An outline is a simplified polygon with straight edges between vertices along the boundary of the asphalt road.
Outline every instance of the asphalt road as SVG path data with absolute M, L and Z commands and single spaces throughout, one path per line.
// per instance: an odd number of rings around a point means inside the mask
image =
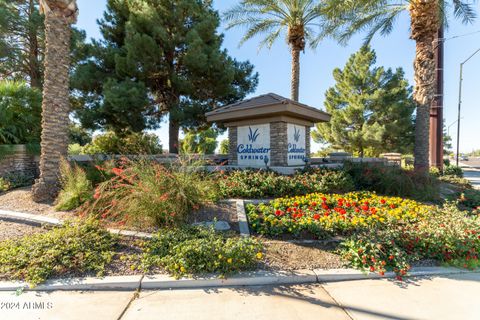
M 470 167 L 479 168 L 480 170 L 480 158 L 476 157 L 478 158 L 469 158 L 469 160 L 467 161 L 460 161 L 460 164 L 466 167 Z M 455 159 L 451 160 L 450 160 L 452 164 L 455 164 Z

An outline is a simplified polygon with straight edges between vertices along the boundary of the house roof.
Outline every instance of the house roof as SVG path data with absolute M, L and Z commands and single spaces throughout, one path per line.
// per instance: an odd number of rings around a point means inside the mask
M 256 119 L 267 118 L 277 116 L 286 116 L 314 123 L 323 122 L 328 122 L 331 116 L 327 113 L 315 108 L 272 93 L 269 93 L 219 108 L 210 112 L 206 113 L 207 121 L 212 122 L 221 122 L 225 123 L 249 119 Z

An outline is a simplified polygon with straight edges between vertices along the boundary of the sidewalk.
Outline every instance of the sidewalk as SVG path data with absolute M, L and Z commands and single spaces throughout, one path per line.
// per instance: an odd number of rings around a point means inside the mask
M 469 180 L 470 180 L 475 189 L 480 189 L 480 169 L 473 168 L 469 167 L 462 167 L 464 171 L 464 177 Z
M 142 291 L 138 294 L 133 291 L 99 292 L 73 292 L 55 291 L 51 293 L 39 292 L 27 292 L 17 296 L 11 292 L 0 292 L 0 319 L 61 319 L 118 320 L 150 319 L 183 320 L 223 319 L 294 320 L 299 319 L 339 320 L 404 319 L 457 319 L 468 320 L 479 319 L 480 307 L 477 300 L 480 289 L 480 273 L 470 273 L 444 276 L 413 278 L 400 283 L 386 279 L 331 282 L 320 284 L 277 286 L 267 286 L 170 290 Z

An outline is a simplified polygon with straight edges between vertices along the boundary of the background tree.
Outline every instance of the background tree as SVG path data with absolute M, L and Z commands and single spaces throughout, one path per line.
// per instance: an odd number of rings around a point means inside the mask
M 264 46 L 271 48 L 273 44 L 283 32 L 285 32 L 287 42 L 290 47 L 292 56 L 291 93 L 291 99 L 298 102 L 299 96 L 300 72 L 300 52 L 304 51 L 307 43 L 313 48 L 317 46 L 321 38 L 316 33 L 313 28 L 320 28 L 322 21 L 322 5 L 323 1 L 315 0 L 242 0 L 240 3 L 225 13 L 224 18 L 229 22 L 227 27 L 228 29 L 239 26 L 246 27 L 247 31 L 242 39 L 240 44 L 258 35 L 264 34 L 266 36 L 260 44 L 260 49 Z
M 69 99 L 70 40 L 71 36 L 71 26 L 76 20 L 78 10 L 75 0 L 41 0 L 41 11 L 45 16 L 45 29 L 46 41 L 45 64 L 44 82 L 42 108 L 42 127 L 41 142 L 40 175 L 32 189 L 34 201 L 42 201 L 52 199 L 56 196 L 59 187 L 58 182 L 60 170 L 60 160 L 67 155 L 68 147 L 68 131 L 70 106 Z
M 192 130 L 185 132 L 185 136 L 181 143 L 181 149 L 182 153 L 187 154 L 214 154 L 218 144 L 217 139 L 219 133 L 212 128 L 207 129 L 196 132 Z
M 220 148 L 219 153 L 222 154 L 228 154 L 229 152 L 229 139 L 223 139 L 220 144 Z
M 105 41 L 94 41 L 89 50 L 89 55 L 76 70 L 73 83 L 77 97 L 77 104 L 83 107 L 76 113 L 84 126 L 94 129 L 108 129 L 120 133 L 127 131 L 137 132 L 158 127 L 163 116 L 169 113 L 169 150 L 173 153 L 178 153 L 180 128 L 193 129 L 203 129 L 207 127 L 204 114 L 214 108 L 240 100 L 255 89 L 259 77 L 253 73 L 253 66 L 247 62 L 239 62 L 229 57 L 227 52 L 221 49 L 222 35 L 217 33 L 219 22 L 218 14 L 212 9 L 211 1 L 205 0 L 130 0 L 109 0 L 104 17 L 100 22 L 100 28 Z
M 453 153 L 452 137 L 448 134 L 446 126 L 444 120 L 443 131 L 443 138 L 444 146 L 443 144 L 444 151 L 443 151 L 445 155 L 452 155 Z
M 336 149 L 343 149 L 348 152 L 355 153 L 362 157 L 366 155 L 375 156 L 385 152 L 409 152 L 413 141 L 413 113 L 415 106 L 411 96 L 411 89 L 406 81 L 402 70 L 398 69 L 394 72 L 390 69 L 386 70 L 382 67 L 374 67 L 376 60 L 375 52 L 365 45 L 356 53 L 351 56 L 343 69 L 334 69 L 333 74 L 336 84 L 326 92 L 325 110 L 332 115 L 331 122 L 318 124 L 312 135 L 315 142 L 326 142 Z
M 330 21 L 325 28 L 328 34 L 334 34 L 336 38 L 343 42 L 347 41 L 352 35 L 359 31 L 368 30 L 367 42 L 378 32 L 383 35 L 389 34 L 393 29 L 398 15 L 407 10 L 410 16 L 410 38 L 416 42 L 416 53 L 414 63 L 414 74 L 415 84 L 413 96 L 416 106 L 415 145 L 414 149 L 415 169 L 426 173 L 429 166 L 429 149 L 430 107 L 434 98 L 436 81 L 435 66 L 435 38 L 442 23 L 446 23 L 446 9 L 453 7 L 454 16 L 461 19 L 465 24 L 474 21 L 475 15 L 472 3 L 460 0 L 364 0 L 358 1 L 328 0 L 328 8 L 324 11 Z
M 44 31 L 43 18 L 40 14 L 38 8 L 38 0 L 0 0 L 0 79 L 26 80 L 32 87 L 41 88 L 43 75 L 44 35 Z

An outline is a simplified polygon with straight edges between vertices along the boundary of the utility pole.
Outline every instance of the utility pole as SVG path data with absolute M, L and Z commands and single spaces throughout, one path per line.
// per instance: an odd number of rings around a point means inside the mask
M 444 90 L 444 26 L 443 21 L 437 33 L 435 44 L 436 78 L 436 89 L 435 96 L 430 109 L 430 165 L 443 171 L 443 112 Z
M 458 122 L 457 131 L 457 143 L 456 164 L 458 167 L 459 163 L 459 153 L 460 147 L 459 149 L 460 141 L 460 134 L 461 114 L 462 94 L 463 74 L 463 68 L 466 62 L 467 62 L 480 51 L 480 49 L 478 49 L 465 60 L 460 64 L 460 71 L 459 88 L 459 92 L 458 111 L 458 115 L 457 124 Z

